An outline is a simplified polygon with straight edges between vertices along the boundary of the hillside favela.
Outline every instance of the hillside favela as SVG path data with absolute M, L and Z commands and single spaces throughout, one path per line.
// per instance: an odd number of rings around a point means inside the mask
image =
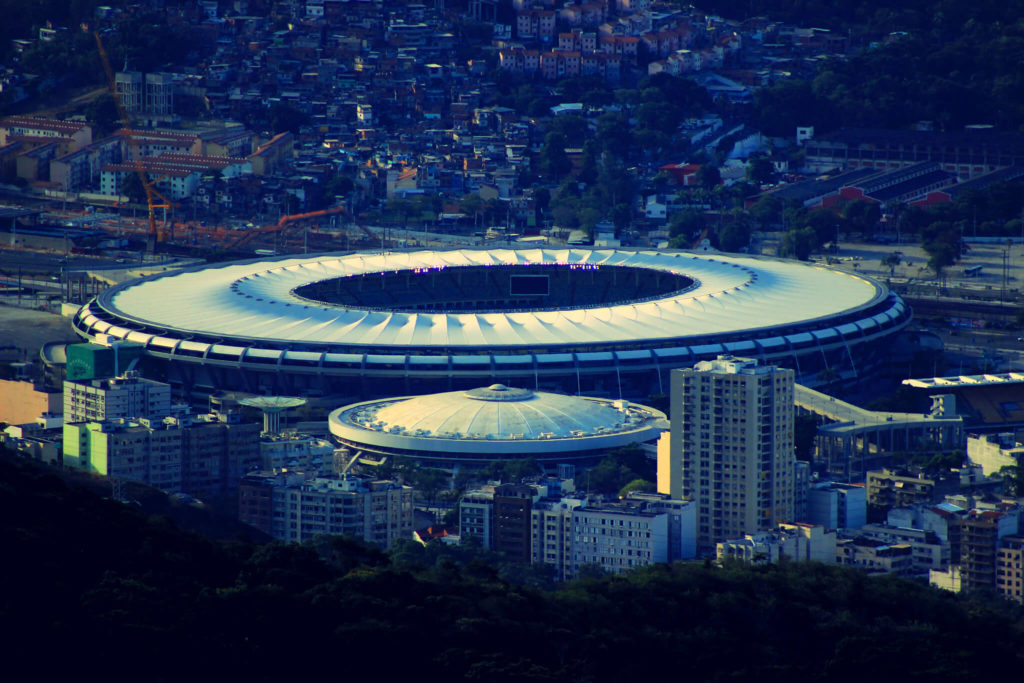
M 1024 0 L 742 0 L 243 0 L 0 0 L 0 527 L 4 544 L 0 621 L 14 679 L 221 680 L 621 681 L 680 674 L 698 681 L 996 680 L 1024 668 Z

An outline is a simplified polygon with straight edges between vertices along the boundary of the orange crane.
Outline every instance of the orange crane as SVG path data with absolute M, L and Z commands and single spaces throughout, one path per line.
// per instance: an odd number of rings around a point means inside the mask
M 145 193 L 148 207 L 148 220 L 149 226 L 147 250 L 151 253 L 155 251 L 157 241 L 163 241 L 163 235 L 157 228 L 155 217 L 155 210 L 161 208 L 166 211 L 172 209 L 176 204 L 170 201 L 156 189 L 155 185 L 167 177 L 163 176 L 150 180 L 145 170 L 145 166 L 142 161 L 138 143 L 131 128 L 129 117 L 117 90 L 115 77 L 99 32 L 94 32 L 94 36 L 102 63 L 108 82 L 108 86 L 114 101 L 131 153 L 131 162 L 137 173 Z
M 224 244 L 226 250 L 237 249 L 246 245 L 256 238 L 286 230 L 291 224 L 319 217 L 340 214 L 349 214 L 345 206 L 336 206 L 331 208 L 309 212 L 282 216 L 278 222 L 246 231 L 239 237 Z M 375 239 L 372 232 L 357 222 L 359 227 L 371 237 Z

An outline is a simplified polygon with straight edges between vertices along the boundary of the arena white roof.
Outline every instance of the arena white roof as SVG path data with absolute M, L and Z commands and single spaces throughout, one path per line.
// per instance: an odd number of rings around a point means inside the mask
M 500 347 L 602 344 L 716 334 L 785 325 L 829 317 L 871 304 L 886 295 L 883 287 L 858 275 L 790 261 L 720 255 L 575 249 L 532 249 L 528 250 L 468 250 L 375 254 L 328 255 L 228 264 L 155 277 L 120 286 L 103 297 L 104 307 L 128 320 L 168 330 L 223 338 L 277 340 L 300 343 L 385 347 Z M 693 278 L 697 285 L 684 292 L 642 302 L 568 310 L 445 313 L 367 310 L 315 303 L 294 294 L 295 288 L 327 279 L 385 271 L 514 264 L 549 264 L 619 266 L 659 269 Z
M 668 425 L 662 412 L 625 401 L 577 397 L 510 387 L 497 384 L 484 388 L 360 403 L 338 409 L 329 416 L 331 433 L 350 445 L 409 451 L 432 451 L 504 455 L 510 453 L 563 453 L 573 451 L 589 451 L 655 439 Z

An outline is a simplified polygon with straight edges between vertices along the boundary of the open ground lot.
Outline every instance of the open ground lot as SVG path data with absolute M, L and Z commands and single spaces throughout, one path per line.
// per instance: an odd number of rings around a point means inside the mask
M 50 341 L 66 341 L 71 342 L 80 341 L 77 336 L 73 333 L 68 319 L 52 313 L 12 306 L 0 305 L 0 345 L 3 349 L 4 356 L 8 358 L 19 356 L 23 359 L 34 359 L 43 344 Z

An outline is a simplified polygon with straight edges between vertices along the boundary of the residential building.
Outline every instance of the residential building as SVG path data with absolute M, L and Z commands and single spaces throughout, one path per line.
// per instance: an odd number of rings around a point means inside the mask
M 960 541 L 961 521 L 968 513 L 968 509 L 945 502 L 934 506 L 917 505 L 889 510 L 887 516 L 886 523 L 889 527 L 912 528 L 934 533 L 941 543 L 950 546 L 950 560 L 958 559 L 960 551 Z
M 957 520 L 958 533 L 958 544 L 950 550 L 950 568 L 945 571 L 931 571 L 929 580 L 932 585 L 955 591 L 994 590 L 1002 592 L 1020 590 L 1013 570 L 1019 571 L 1019 559 L 1015 561 L 1015 549 L 1019 547 L 1014 540 L 1020 531 L 1021 507 L 1014 505 L 1000 504 L 993 509 L 970 509 Z
M 697 504 L 698 549 L 712 553 L 718 542 L 776 528 L 779 523 L 794 520 L 793 371 L 759 364 L 755 359 L 720 356 L 716 360 L 699 362 L 695 367 L 671 372 L 671 430 L 668 438 L 659 441 L 658 490 L 675 498 L 689 498 Z
M 244 473 L 259 467 L 258 443 L 260 427 L 259 423 L 240 423 L 235 414 L 214 414 L 179 418 L 146 418 L 66 423 L 63 428 L 63 467 L 96 473 L 118 479 L 141 482 L 169 491 L 182 491 L 200 496 L 221 495 L 234 491 Z
M 914 571 L 913 548 L 908 544 L 891 544 L 862 537 L 851 539 L 841 539 L 836 542 L 836 561 L 840 564 L 861 569 L 873 574 L 878 573 L 905 575 L 911 575 Z
M 867 501 L 868 505 L 885 508 L 904 507 L 915 504 L 931 502 L 934 492 L 936 482 L 923 476 L 902 475 L 887 469 L 867 472 Z
M 478 490 L 468 491 L 459 502 L 459 537 L 464 540 L 472 537 L 478 539 L 483 549 L 494 549 L 494 490 L 491 486 L 488 490 Z
M 142 110 L 144 96 L 143 73 L 135 71 L 128 71 L 115 73 L 115 85 L 116 95 L 124 111 L 130 114 L 136 113 Z
M 517 37 L 521 39 L 538 39 L 544 42 L 551 42 L 555 37 L 556 16 L 554 11 L 548 10 L 526 10 L 518 13 L 516 23 Z
M 944 570 L 950 566 L 950 545 L 942 541 L 934 531 L 928 530 L 893 526 L 885 524 L 868 524 L 856 530 L 856 536 L 883 543 L 907 545 L 911 547 L 912 569 L 914 574 L 925 575 L 932 570 Z
M 262 470 L 301 469 L 307 471 L 332 471 L 335 451 L 334 444 L 327 440 L 306 434 L 288 433 L 269 433 L 265 432 L 260 442 L 260 461 Z
M 794 473 L 794 507 L 793 518 L 798 521 L 808 522 L 809 496 L 811 485 L 811 464 L 806 461 L 797 460 L 795 464 Z
M 798 523 L 794 524 L 780 524 L 777 530 L 747 534 L 743 538 L 724 541 L 717 544 L 717 560 L 733 559 L 748 563 L 791 561 L 813 561 L 831 564 L 836 562 L 836 551 L 837 535 L 834 530 L 828 530 L 819 525 Z
M 615 574 L 652 563 L 696 557 L 696 506 L 690 501 L 674 500 L 663 494 L 649 493 L 633 493 L 625 498 L 610 503 L 569 496 L 542 498 L 532 506 L 531 562 L 552 565 L 559 581 L 574 578 L 583 564 L 595 564 Z
M 632 492 L 627 496 L 626 501 L 635 501 L 647 510 L 667 513 L 669 517 L 668 546 L 668 560 L 691 559 L 697 557 L 697 506 L 693 501 L 673 498 L 664 493 Z
M 66 140 L 67 153 L 75 151 L 90 144 L 92 140 L 92 128 L 87 123 L 79 122 L 65 121 L 28 116 L 12 116 L 0 119 L 0 146 L 7 144 L 15 138 L 32 138 Z
M 591 565 L 599 567 L 610 573 L 617 574 L 634 568 L 668 560 L 668 549 L 669 517 L 667 513 L 641 509 L 637 510 L 614 505 L 604 505 L 592 507 L 582 507 L 574 510 L 572 523 L 574 533 L 572 575 L 576 575 L 584 565 Z
M 145 78 L 145 92 L 143 105 L 144 110 L 152 114 L 166 116 L 173 115 L 175 86 L 172 75 L 165 73 L 146 73 Z
M 22 424 L 32 422 L 43 414 L 60 414 L 62 409 L 63 395 L 60 391 L 52 391 L 46 387 L 30 381 L 0 379 L 0 422 L 11 424 Z
M 573 563 L 575 538 L 573 522 L 573 516 L 577 509 L 584 505 L 586 501 L 576 498 L 565 497 L 558 499 L 541 499 L 533 507 L 531 514 L 531 562 L 535 564 L 547 564 L 554 567 L 555 577 L 559 580 L 569 580 L 574 574 Z
M 533 502 L 538 498 L 538 493 L 534 487 L 518 484 L 503 484 L 495 487 L 494 492 L 494 550 L 506 554 L 511 558 L 529 562 L 531 557 L 531 514 Z
M 34 422 L 23 424 L 14 424 L 6 426 L 0 433 L 0 445 L 9 450 L 23 457 L 57 466 L 61 464 L 61 444 L 62 421 L 58 415 L 45 415 L 36 418 Z
M 240 486 L 239 518 L 284 542 L 304 542 L 320 534 L 351 536 L 384 547 L 389 547 L 400 538 L 411 538 L 413 530 L 413 489 L 389 480 L 376 480 L 347 476 L 340 478 L 319 477 L 304 481 L 294 475 L 283 474 L 273 475 L 259 474 L 245 477 Z
M 997 556 L 1001 539 L 1007 536 L 1016 535 L 1019 531 L 1019 511 L 972 510 L 961 522 L 961 542 L 959 558 L 952 560 L 959 565 L 962 577 L 962 589 L 966 591 L 985 589 L 991 590 L 997 588 Z
M 171 414 L 171 385 L 139 377 L 135 372 L 129 372 L 120 377 L 79 381 L 64 381 L 63 410 L 65 424 L 92 421 L 102 422 L 106 420 L 140 418 L 159 419 Z
M 996 558 L 996 590 L 1007 599 L 1020 603 L 1024 603 L 1024 536 L 1014 535 L 1003 537 Z
M 862 485 L 831 482 L 821 482 L 811 485 L 807 495 L 808 503 L 806 521 L 812 524 L 818 524 L 830 529 L 858 529 L 866 523 L 866 488 Z
M 970 462 L 981 467 L 983 475 L 988 476 L 997 474 L 1002 467 L 1011 466 L 1019 466 L 1024 463 L 1024 433 L 1004 432 L 996 434 L 984 434 L 967 436 L 967 457 Z

